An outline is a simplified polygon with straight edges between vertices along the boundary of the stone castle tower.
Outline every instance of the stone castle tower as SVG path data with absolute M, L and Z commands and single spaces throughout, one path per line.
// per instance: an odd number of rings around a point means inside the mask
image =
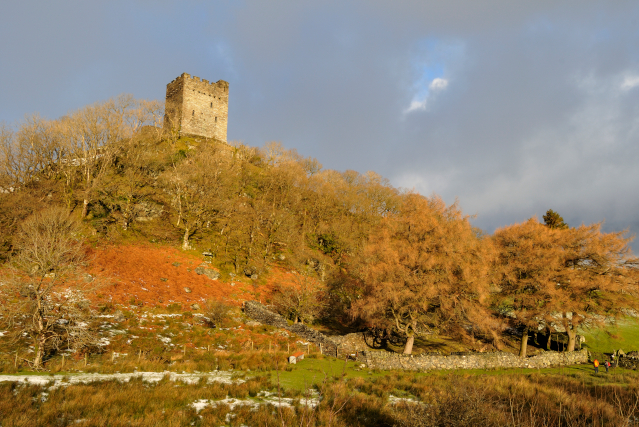
M 205 137 L 227 142 L 228 101 L 228 94 L 229 86 L 228 82 L 220 80 L 215 83 L 210 83 L 206 80 L 184 73 L 167 84 L 164 123 L 164 129 L 176 130 L 181 134 Z

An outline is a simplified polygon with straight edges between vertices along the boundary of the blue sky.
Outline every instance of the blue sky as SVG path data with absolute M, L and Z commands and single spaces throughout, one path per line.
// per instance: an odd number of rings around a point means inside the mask
M 14 123 L 34 112 L 53 119 L 82 106 L 126 92 L 145 99 L 163 99 L 167 83 L 184 72 L 214 81 L 222 79 L 230 82 L 229 139 L 256 146 L 275 140 L 317 159 L 327 168 L 379 172 L 395 185 L 441 196 L 449 203 L 458 200 L 464 212 L 477 215 L 473 223 L 487 231 L 541 214 L 551 207 L 573 225 L 606 220 L 605 230 L 639 230 L 639 2 L 541 1 L 532 2 L 451 0 L 360 1 L 116 1 L 74 1 L 48 2 L 28 0 L 3 4 L 0 16 L 0 121 Z

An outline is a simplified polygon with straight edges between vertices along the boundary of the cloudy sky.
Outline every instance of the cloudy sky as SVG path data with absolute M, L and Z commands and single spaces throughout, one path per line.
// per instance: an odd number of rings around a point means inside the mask
M 221 79 L 230 82 L 229 139 L 258 147 L 272 140 L 319 160 L 326 169 L 376 171 L 398 186 L 441 196 L 450 204 L 457 199 L 465 213 L 477 215 L 473 223 L 490 233 L 498 227 L 538 216 L 550 208 L 560 213 L 571 226 L 605 220 L 605 230 L 639 229 L 639 1 L 514 1 L 510 0 L 292 1 L 33 1 L 3 2 L 0 21 L 0 121 L 15 123 L 31 112 L 53 119 L 79 107 L 126 92 L 145 99 L 164 99 L 166 84 L 183 72 L 214 81 Z

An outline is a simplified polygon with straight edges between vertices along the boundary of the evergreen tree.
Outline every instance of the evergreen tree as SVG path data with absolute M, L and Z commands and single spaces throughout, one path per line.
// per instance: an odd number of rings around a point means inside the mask
M 552 229 L 566 229 L 570 227 L 565 223 L 563 217 L 558 214 L 551 209 L 549 209 L 543 217 L 545 225 Z

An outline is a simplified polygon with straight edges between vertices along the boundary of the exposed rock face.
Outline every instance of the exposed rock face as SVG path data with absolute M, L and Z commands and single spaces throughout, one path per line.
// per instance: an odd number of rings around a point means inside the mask
M 190 293 L 192 292 L 191 288 L 187 287 L 185 287 L 184 290 L 186 293 Z
M 218 280 L 221 276 L 219 272 L 206 266 L 202 265 L 199 265 L 194 271 L 199 275 L 204 275 L 210 279 L 213 280 Z
M 115 312 L 114 316 L 114 320 L 117 322 L 122 322 L 126 320 L 126 319 L 123 313 L 119 310 Z
M 194 310 L 200 310 L 200 308 L 199 304 L 195 303 L 191 305 L 191 309 Z
M 136 214 L 135 221 L 142 222 L 150 221 L 158 218 L 162 215 L 163 211 L 163 206 L 161 205 L 146 201 L 139 203 L 134 205 L 134 210 Z

